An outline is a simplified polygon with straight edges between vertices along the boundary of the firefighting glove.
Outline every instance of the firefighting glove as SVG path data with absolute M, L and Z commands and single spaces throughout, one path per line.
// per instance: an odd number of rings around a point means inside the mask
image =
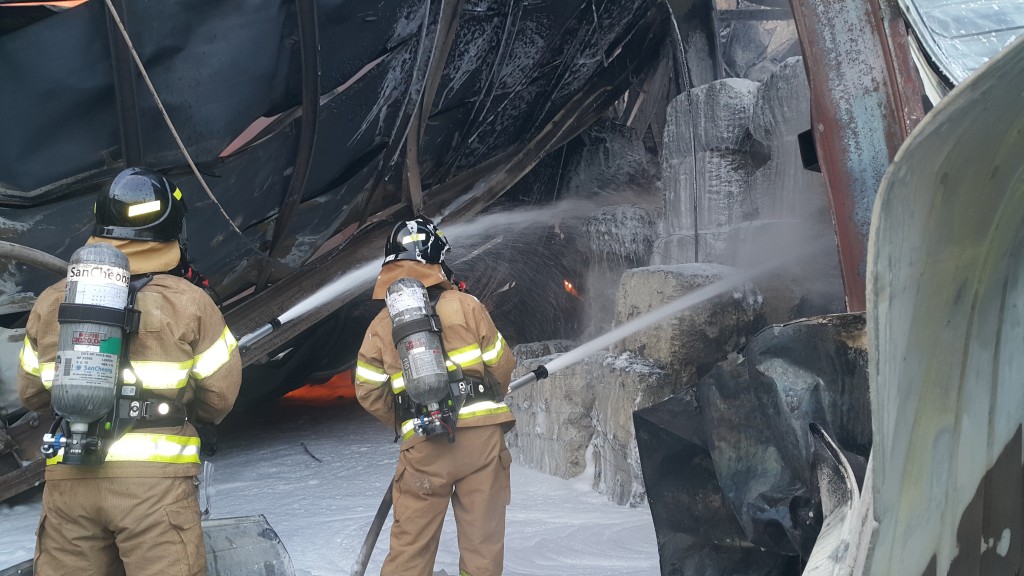
M 212 456 L 216 453 L 217 447 L 217 432 L 216 427 L 213 423 L 200 421 L 193 421 L 193 424 L 196 429 L 200 439 L 201 444 L 200 449 L 201 453 L 205 456 Z

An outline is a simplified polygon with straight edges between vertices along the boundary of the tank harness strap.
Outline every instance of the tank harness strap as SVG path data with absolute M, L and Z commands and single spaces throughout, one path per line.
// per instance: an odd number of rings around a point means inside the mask
M 177 396 L 172 400 L 166 398 L 146 389 L 144 385 L 134 389 L 134 399 L 125 397 L 126 384 L 121 386 L 122 393 L 119 398 L 115 410 L 115 419 L 118 423 L 118 428 L 125 427 L 136 429 L 167 427 L 180 427 L 187 419 L 187 412 L 183 402 L 186 386 L 179 389 Z M 133 278 L 130 283 L 127 310 L 134 314 L 134 323 L 130 329 L 126 327 L 122 359 L 122 368 L 131 367 L 130 350 L 132 336 L 139 331 L 139 321 L 142 313 L 135 306 L 138 292 L 152 280 L 153 274 L 145 274 Z
M 138 330 L 141 313 L 130 305 L 124 309 L 115 309 L 97 305 L 87 304 L 61 303 L 58 309 L 58 321 L 62 323 L 75 322 L 95 323 L 110 326 L 118 327 L 127 332 L 133 332 Z
M 473 376 L 465 376 L 464 379 L 468 389 L 466 393 L 467 399 L 464 406 L 468 406 L 481 401 L 498 401 L 493 388 L 487 380 L 482 378 L 478 378 Z
M 412 334 L 425 331 L 428 331 L 440 334 L 442 332 L 440 319 L 435 312 L 434 314 L 406 322 L 399 327 L 398 330 L 393 330 L 393 340 L 395 347 L 403 339 Z

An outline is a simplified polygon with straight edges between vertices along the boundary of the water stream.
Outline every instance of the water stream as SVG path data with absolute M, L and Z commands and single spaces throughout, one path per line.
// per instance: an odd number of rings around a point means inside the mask
M 816 249 L 810 248 L 792 253 L 783 258 L 765 263 L 751 269 L 737 272 L 687 294 L 658 308 L 649 311 L 608 332 L 556 357 L 543 367 L 547 372 L 539 370 L 527 374 L 512 382 L 509 387 L 509 394 L 576 363 L 616 343 L 633 334 L 666 320 L 683 311 L 725 292 L 736 288 L 795 259 L 805 257 Z
M 474 257 L 496 243 L 491 242 L 504 232 L 511 230 L 520 230 L 534 226 L 549 226 L 571 217 L 581 217 L 597 208 L 596 203 L 578 200 L 566 200 L 555 204 L 534 208 L 519 208 L 480 215 L 469 221 L 442 226 L 445 234 L 455 246 L 477 244 L 481 239 L 488 241 L 482 249 L 472 253 L 467 257 Z M 244 348 L 263 338 L 278 326 L 293 321 L 326 304 L 353 291 L 363 291 L 371 286 L 380 269 L 383 252 L 380 258 L 358 265 L 299 301 L 271 322 L 240 338 L 238 343 Z

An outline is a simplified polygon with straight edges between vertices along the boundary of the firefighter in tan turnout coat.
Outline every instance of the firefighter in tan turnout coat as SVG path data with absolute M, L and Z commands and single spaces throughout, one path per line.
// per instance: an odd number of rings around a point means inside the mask
M 185 210 L 180 191 L 160 174 L 132 167 L 118 175 L 96 204 L 96 228 L 88 243 L 109 242 L 128 256 L 132 276 L 152 273 L 152 279 L 137 293 L 136 308 L 141 310 L 139 332 L 132 335 L 129 356 L 133 373 L 124 376 L 140 383 L 147 396 L 177 407 L 179 415 L 138 425 L 113 442 L 102 464 L 80 465 L 62 463 L 63 450 L 47 461 L 42 514 L 37 533 L 35 573 L 44 576 L 71 575 L 195 575 L 207 573 L 197 494 L 200 440 L 193 422 L 218 423 L 232 408 L 241 381 L 241 363 L 234 339 L 215 303 L 197 284 L 179 243 Z M 59 328 L 57 313 L 65 294 L 65 279 L 43 291 L 29 315 L 21 357 L 19 394 L 26 407 L 39 411 L 50 406 Z
M 461 576 L 494 576 L 502 574 L 506 507 L 510 498 L 510 455 L 503 437 L 516 420 L 502 400 L 507 391 L 515 360 L 484 306 L 476 298 L 455 288 L 443 257 L 450 248 L 444 236 L 428 219 L 421 218 L 397 224 L 386 246 L 386 258 L 373 292 L 373 299 L 384 299 L 391 283 L 400 278 L 413 278 L 426 287 L 442 326 L 441 334 L 450 372 L 457 365 L 478 392 L 459 410 L 454 443 L 444 433 L 428 437 L 416 434 L 409 414 L 395 408 L 408 403 L 400 358 L 392 334 L 392 321 L 386 308 L 371 323 L 358 354 L 355 382 L 359 403 L 380 420 L 394 427 L 403 440 L 393 486 L 394 521 L 391 530 L 390 550 L 381 570 L 383 575 L 431 576 L 445 514 L 451 501 L 457 526 Z

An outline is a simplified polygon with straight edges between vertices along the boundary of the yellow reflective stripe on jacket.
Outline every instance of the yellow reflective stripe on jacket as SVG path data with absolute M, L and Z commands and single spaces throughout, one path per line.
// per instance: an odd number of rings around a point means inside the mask
M 486 415 L 498 414 L 510 412 L 509 406 L 503 403 L 490 401 L 480 401 L 464 407 L 459 411 L 459 421 L 463 420 Z M 415 419 L 408 419 L 403 422 L 401 426 L 401 436 L 404 441 L 416 434 L 414 426 Z
M 454 362 L 464 368 L 480 362 L 482 358 L 482 353 L 478 344 L 474 344 L 455 350 L 448 355 L 452 362 Z
M 40 367 L 37 355 L 27 335 L 24 339 L 22 348 L 19 355 L 21 367 L 26 373 L 36 376 L 40 376 Z
M 128 433 L 118 440 L 111 446 L 106 458 L 106 462 L 124 461 L 174 463 L 199 463 L 200 440 L 196 437 L 159 434 L 135 433 Z
M 486 365 L 491 366 L 497 363 L 500 359 L 504 352 L 505 345 L 502 335 L 498 331 L 495 343 L 490 347 L 484 350 L 482 354 L 482 359 Z
M 38 356 L 33 347 L 27 335 L 23 342 L 23 346 L 19 354 L 21 368 L 27 373 L 39 377 L 44 388 L 49 390 L 52 386 L 55 370 L 55 362 L 47 362 L 39 363 Z
M 193 360 L 192 373 L 197 379 L 203 379 L 213 374 L 230 360 L 230 354 L 237 346 L 237 342 L 227 326 L 225 326 L 221 336 L 205 351 L 196 356 Z
M 187 464 L 200 462 L 199 456 L 200 440 L 196 437 L 159 434 L 135 433 L 127 433 L 110 447 L 105 462 L 123 461 L 128 462 L 150 462 Z M 56 464 L 62 461 L 64 451 L 62 448 L 55 457 L 47 459 L 47 465 Z
M 133 383 L 140 380 L 144 389 L 179 389 L 185 387 L 188 381 L 190 371 L 193 365 L 192 361 L 176 362 L 146 361 L 131 361 L 134 376 L 126 369 L 124 376 L 125 383 Z
M 401 427 L 401 433 L 403 441 L 415 435 L 414 423 L 414 419 L 411 419 L 404 421 Z
M 362 381 L 376 384 L 380 384 L 386 381 L 388 378 L 387 374 L 382 369 L 362 361 L 358 361 L 355 373 L 356 379 Z
M 392 390 L 394 394 L 399 394 L 406 389 L 403 376 L 403 372 L 399 372 L 390 376 L 391 382 Z
M 459 412 L 459 420 L 486 415 L 505 413 L 510 411 L 509 406 L 503 403 L 488 401 L 480 401 L 463 407 Z
M 55 370 L 55 362 L 45 362 L 40 364 L 40 378 L 45 389 L 50 389 L 54 380 Z

